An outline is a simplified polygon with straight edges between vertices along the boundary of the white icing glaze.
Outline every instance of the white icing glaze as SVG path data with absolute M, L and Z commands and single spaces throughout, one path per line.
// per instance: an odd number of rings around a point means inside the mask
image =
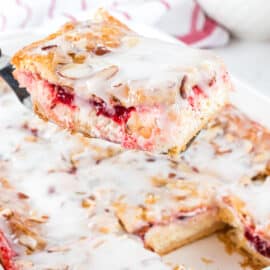
M 107 28 L 106 22 L 99 24 L 94 20 L 77 24 L 74 29 L 64 34 L 42 44 L 30 52 L 36 54 L 49 54 L 51 50 L 43 50 L 42 48 L 53 45 L 58 47 L 53 48 L 57 57 L 64 59 L 56 68 L 59 72 L 58 80 L 65 85 L 70 85 L 74 88 L 76 95 L 87 100 L 96 95 L 109 103 L 111 96 L 117 97 L 124 106 L 136 106 L 138 102 L 138 91 L 153 99 L 159 97 L 161 101 L 151 101 L 158 103 L 168 102 L 173 97 L 168 98 L 169 95 L 176 96 L 173 103 L 182 103 L 181 98 L 178 93 L 180 85 L 184 75 L 188 75 L 190 87 L 195 84 L 199 84 L 208 96 L 212 94 L 210 93 L 217 91 L 219 87 L 209 87 L 208 83 L 214 76 L 216 80 L 216 84 L 222 86 L 224 82 L 225 69 L 223 63 L 218 58 L 208 51 L 199 50 L 190 48 L 181 44 L 172 44 L 138 35 L 131 31 L 110 25 L 111 29 L 111 36 L 115 32 L 119 31 L 123 33 L 116 37 L 120 44 L 115 47 L 108 46 L 109 52 L 102 55 L 97 55 L 87 48 L 90 41 L 83 37 L 84 34 L 94 33 L 95 36 L 100 36 L 103 31 L 102 27 Z M 72 61 L 68 55 L 71 52 L 77 55 L 83 54 L 86 57 L 83 61 L 83 63 L 71 64 Z M 66 36 L 71 37 L 80 37 L 75 41 L 67 40 Z M 129 93 L 127 94 L 120 85 L 129 87 Z M 150 99 L 142 103 L 146 104 Z
M 6 177 L 16 190 L 24 192 L 30 196 L 28 202 L 32 209 L 36 210 L 41 214 L 49 216 L 49 221 L 42 226 L 42 234 L 47 240 L 46 250 L 34 254 L 30 256 L 19 256 L 16 260 L 19 265 L 23 265 L 23 269 L 67 269 L 64 267 L 69 265 L 69 269 L 108 269 L 108 265 L 115 269 L 167 269 L 158 256 L 144 249 L 141 242 L 125 236 L 121 236 L 122 232 L 117 221 L 111 212 L 107 213 L 103 210 L 111 203 L 110 187 L 106 184 L 102 185 L 103 178 L 100 172 L 95 172 L 95 159 L 102 157 L 107 148 L 117 152 L 120 148 L 109 146 L 109 148 L 97 142 L 91 144 L 89 150 L 84 150 L 84 139 L 73 137 L 63 131 L 56 129 L 54 125 L 44 123 L 20 106 L 11 93 L 0 96 L 1 109 L 1 129 L 5 131 L 1 133 L 1 143 L 0 148 L 2 169 L 0 177 Z M 99 188 L 99 192 L 105 192 L 101 198 L 97 198 L 99 204 L 92 219 L 89 210 L 81 207 L 81 202 L 95 187 L 100 185 L 104 186 Z M 71 166 L 70 160 L 71 156 L 81 164 L 75 173 L 67 173 Z M 98 232 L 97 225 L 106 227 L 117 234 L 103 234 Z M 38 133 L 37 139 L 33 135 L 30 128 L 36 128 Z M 49 252 L 47 250 L 57 250 L 58 247 L 65 250 Z M 0 224 L 2 229 L 7 233 L 5 227 Z M 27 128 L 21 126 L 27 122 Z
M 214 155 L 213 146 L 209 143 L 210 131 L 204 131 L 185 154 L 181 156 L 192 166 L 198 169 L 199 173 L 182 162 L 176 163 L 157 156 L 153 161 L 145 161 L 153 157 L 145 153 L 132 151 L 122 152 L 121 148 L 114 145 L 96 140 L 88 140 L 76 135 L 72 136 L 56 128 L 53 124 L 45 123 L 33 116 L 16 101 L 14 96 L 9 93 L 0 96 L 0 127 L 3 132 L 0 133 L 0 177 L 6 177 L 16 189 L 29 195 L 29 205 L 40 214 L 49 216 L 48 221 L 42 225 L 42 234 L 47 240 L 46 250 L 27 256 L 19 256 L 18 262 L 26 261 L 34 263 L 33 269 L 41 269 L 69 265 L 71 269 L 107 269 L 109 265 L 113 265 L 113 269 L 167 269 L 156 255 L 144 249 L 140 241 L 123 235 L 122 230 L 113 212 L 112 203 L 122 196 L 125 203 L 131 207 L 145 204 L 146 195 L 152 193 L 159 197 L 158 203 L 149 206 L 149 212 L 157 223 L 161 220 L 165 209 L 169 215 L 177 214 L 182 208 L 199 206 L 203 204 L 216 206 L 215 196 L 230 194 L 239 196 L 245 203 L 251 215 L 262 229 L 268 224 L 270 209 L 263 205 L 269 201 L 268 195 L 269 179 L 263 183 L 245 187 L 240 180 L 245 176 L 250 177 L 256 174 L 265 164 L 251 162 L 253 156 L 247 151 L 248 145 L 244 140 L 228 141 L 223 133 L 215 139 L 221 150 L 231 149 L 231 152 L 219 156 Z M 151 179 L 155 177 L 167 179 L 169 173 L 175 174 L 175 179 L 183 179 L 176 182 L 194 184 L 197 194 L 193 196 L 181 188 L 159 188 L 153 186 Z M 81 207 L 82 200 L 88 197 L 92 194 L 95 198 L 94 208 Z M 186 199 L 179 203 L 174 197 L 188 195 Z M 48 253 L 48 249 L 55 249 L 67 247 L 62 251 Z M 145 225 L 139 222 L 135 227 Z M 194 214 L 197 210 L 193 210 L 188 215 Z M 6 230 L 0 222 L 1 229 Z
M 270 225 L 270 198 L 269 194 L 270 186 L 270 181 L 269 177 L 263 182 L 259 182 L 254 184 L 244 185 L 246 186 L 237 184 L 230 186 L 229 191 L 231 194 L 235 194 L 245 202 L 245 207 L 247 210 L 256 220 L 257 229 L 264 231 L 268 236 L 269 234 L 268 226 Z
M 47 254 L 41 253 L 30 256 L 26 259 L 30 257 L 34 264 L 39 265 L 39 267 L 33 269 L 45 269 L 55 267 L 55 269 L 66 269 L 64 268 L 67 264 L 70 269 L 78 269 L 82 270 L 93 269 L 93 270 L 112 269 L 120 270 L 125 269 L 135 270 L 139 269 L 152 270 L 165 270 L 169 268 L 162 264 L 159 257 L 155 254 L 144 249 L 139 242 L 135 241 L 124 236 L 118 237 L 113 236 L 109 236 L 101 237 L 91 240 L 88 239 L 77 242 L 72 245 L 72 251 L 62 252 L 58 252 Z M 66 261 L 68 257 L 69 261 Z
M 254 220 L 258 228 L 262 230 L 269 235 L 268 228 L 270 217 L 270 213 L 269 178 L 256 180 L 251 180 L 260 173 L 264 174 L 269 160 L 270 160 L 270 155 L 267 136 L 259 142 L 263 147 L 253 143 L 250 139 L 253 136 L 259 136 L 264 132 L 269 132 L 265 129 L 258 127 L 236 109 L 230 109 L 230 117 L 238 120 L 240 124 L 234 124 L 232 120 L 227 120 L 230 126 L 230 131 L 224 132 L 221 125 L 204 130 L 200 134 L 188 150 L 182 156 L 191 166 L 195 166 L 201 173 L 206 173 L 218 178 L 223 184 L 219 186 L 217 196 L 222 200 L 223 196 L 229 195 L 234 196 L 242 200 L 245 204 L 244 208 L 247 212 Z M 245 139 L 232 135 L 242 133 L 241 129 L 245 130 Z M 249 130 L 253 130 L 259 128 L 254 134 L 248 134 Z M 220 116 L 221 122 L 225 123 L 223 116 Z M 218 154 L 214 151 L 219 151 L 224 153 Z M 238 214 L 236 210 L 235 214 L 237 218 Z

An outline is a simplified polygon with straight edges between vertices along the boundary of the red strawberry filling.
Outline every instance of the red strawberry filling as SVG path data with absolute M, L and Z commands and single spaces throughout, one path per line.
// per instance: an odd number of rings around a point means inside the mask
M 126 108 L 123 106 L 119 105 L 109 106 L 101 99 L 97 98 L 92 98 L 94 99 L 90 99 L 89 103 L 95 110 L 97 115 L 101 115 L 111 119 L 115 122 L 121 125 L 127 122 L 130 116 L 130 113 L 135 110 L 135 107 L 130 107 Z M 66 105 L 72 108 L 76 108 L 76 107 L 73 102 L 74 100 L 74 94 L 65 87 L 54 85 L 49 85 L 52 89 L 53 95 L 54 97 L 52 103 L 53 103 L 52 108 L 59 103 L 61 103 Z
M 194 85 L 192 88 L 192 90 L 194 94 L 194 96 L 190 96 L 188 97 L 188 101 L 190 105 L 190 106 L 194 108 L 195 104 L 196 98 L 200 96 L 206 98 L 207 98 L 207 96 L 205 92 L 197 85 Z
M 270 242 L 266 240 L 261 238 L 260 235 L 255 232 L 254 229 L 250 228 L 247 227 L 245 230 L 245 238 L 249 241 L 256 251 L 262 255 L 270 258 Z
M 201 88 L 197 85 L 194 85 L 192 88 L 193 91 L 195 95 L 196 96 L 200 95 L 205 96 L 205 94 Z
M 46 90 L 50 93 L 50 101 L 51 105 L 50 108 L 52 109 L 60 103 L 68 107 L 73 110 L 77 107 L 74 103 L 74 93 L 70 87 L 64 86 L 56 85 L 44 80 L 37 74 L 33 74 L 29 72 L 18 72 L 17 76 L 20 82 L 21 86 L 26 87 L 29 92 L 31 93 L 35 92 L 38 82 L 42 81 L 42 84 Z M 109 106 L 101 99 L 94 97 L 89 101 L 90 106 L 95 109 L 97 115 L 102 115 L 113 120 L 115 122 L 119 124 L 125 124 L 128 120 L 132 111 L 135 111 L 135 107 L 129 107 L 127 108 L 123 106 L 119 105 Z
M 64 88 L 66 87 L 62 87 L 60 86 L 54 85 L 55 96 L 54 100 L 55 104 L 60 103 L 73 107 L 74 94 L 69 92 Z
M 99 99 L 91 99 L 89 102 L 91 106 L 95 109 L 97 115 L 102 115 L 113 120 L 115 122 L 119 124 L 123 124 L 127 122 L 130 116 L 131 112 L 135 110 L 135 107 L 130 107 L 126 108 L 120 105 L 116 105 L 111 107 L 108 107 L 106 103 L 103 100 Z
M 14 263 L 13 260 L 16 254 L 12 249 L 8 241 L 4 235 L 4 234 L 1 230 L 0 233 L 0 260 L 5 270 L 17 270 L 17 268 Z

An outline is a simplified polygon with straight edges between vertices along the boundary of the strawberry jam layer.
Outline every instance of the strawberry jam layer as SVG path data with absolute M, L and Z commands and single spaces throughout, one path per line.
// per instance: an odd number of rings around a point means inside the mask
M 252 228 L 246 228 L 245 231 L 245 237 L 251 244 L 257 252 L 266 257 L 270 258 L 270 242 L 261 238 Z
M 94 98 L 89 101 L 90 105 L 95 109 L 97 115 L 102 115 L 113 120 L 115 122 L 121 125 L 121 124 L 125 124 L 128 120 L 132 111 L 136 110 L 135 109 L 134 107 L 130 107 L 126 108 L 123 106 L 119 105 L 115 105 L 110 107 L 102 100 L 98 98 Z M 54 107 L 57 103 L 61 103 L 66 105 L 72 108 L 76 107 L 73 102 L 74 100 L 74 95 L 72 91 L 68 87 L 50 84 L 50 88 L 52 93 L 53 93 L 54 98 L 52 102 L 52 106 Z
M 14 263 L 13 260 L 16 254 L 12 249 L 8 241 L 4 235 L 4 234 L 1 230 L 0 232 L 0 261 L 3 266 L 5 270 L 17 270 L 17 268 Z
M 54 86 L 56 92 L 55 101 L 55 102 L 59 102 L 67 105 L 72 106 L 74 98 L 74 95 L 72 93 L 68 92 L 66 88 L 64 87 L 58 86 Z
M 21 87 L 25 87 L 30 94 L 34 93 L 39 85 L 42 85 L 44 89 L 50 93 L 51 95 L 51 108 L 55 107 L 58 103 L 61 103 L 66 105 L 72 108 L 76 108 L 75 107 L 73 103 L 74 99 L 74 95 L 72 91 L 72 88 L 66 86 L 62 86 L 53 84 L 46 80 L 43 80 L 39 74 L 34 74 L 30 72 L 24 71 L 22 72 L 17 72 L 16 75 Z
M 188 97 L 188 101 L 190 105 L 190 106 L 194 108 L 195 107 L 196 99 L 200 96 L 206 98 L 208 97 L 206 93 L 202 90 L 202 88 L 197 85 L 194 85 L 192 88 L 192 89 L 194 96 L 190 96 Z
M 135 111 L 135 107 L 131 107 L 125 108 L 126 107 L 120 105 L 116 105 L 111 107 L 108 107 L 106 103 L 102 100 L 100 99 L 93 99 L 89 101 L 90 105 L 94 108 L 97 114 L 98 115 L 102 115 L 113 120 L 115 122 L 119 124 L 125 124 L 128 120 L 132 111 Z
M 71 109 L 75 109 L 77 107 L 74 103 L 74 92 L 72 88 L 66 86 L 56 85 L 42 79 L 39 74 L 34 74 L 30 72 L 18 72 L 17 76 L 21 86 L 26 88 L 31 93 L 35 92 L 38 83 L 42 82 L 43 87 L 50 93 L 50 101 L 51 105 L 50 108 L 52 109 L 59 104 L 63 104 Z M 94 98 L 89 101 L 89 103 L 95 110 L 97 115 L 102 115 L 113 120 L 115 122 L 121 125 L 126 123 L 128 120 L 132 111 L 135 111 L 135 107 L 129 107 L 127 108 L 123 106 L 119 105 L 109 106 L 101 99 L 97 98 Z

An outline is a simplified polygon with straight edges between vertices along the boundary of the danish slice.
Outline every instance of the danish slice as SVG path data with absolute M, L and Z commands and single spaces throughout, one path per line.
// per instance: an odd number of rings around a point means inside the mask
M 226 103 L 228 91 L 231 86 L 224 63 L 207 51 L 197 50 L 181 45 L 170 44 L 138 35 L 116 19 L 101 9 L 94 19 L 89 21 L 69 23 L 65 25 L 57 32 L 28 46 L 16 53 L 12 60 L 15 70 L 14 75 L 23 87 L 27 89 L 31 95 L 35 112 L 44 119 L 53 121 L 60 126 L 77 132 L 81 132 L 90 137 L 100 138 L 121 144 L 125 148 L 139 149 L 157 153 L 163 153 L 176 154 L 185 148 L 187 144 L 219 109 Z

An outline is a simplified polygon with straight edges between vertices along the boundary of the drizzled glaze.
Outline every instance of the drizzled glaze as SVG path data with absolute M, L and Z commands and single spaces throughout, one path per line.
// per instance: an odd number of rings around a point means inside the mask
M 48 221 L 42 225 L 42 235 L 47 241 L 47 246 L 43 251 L 35 252 L 30 256 L 19 253 L 15 260 L 23 269 L 57 267 L 64 270 L 67 264 L 72 268 L 81 269 L 107 269 L 109 263 L 116 269 L 166 269 L 158 257 L 152 253 L 144 250 L 140 241 L 123 236 L 123 231 L 115 214 L 117 204 L 124 203 L 127 207 L 129 217 L 134 217 L 131 210 L 142 204 L 153 225 L 162 223 L 164 216 L 171 217 L 171 221 L 181 216 L 181 210 L 189 215 L 205 204 L 216 206 L 224 195 L 237 196 L 245 203 L 245 210 L 259 229 L 266 230 L 269 219 L 268 207 L 260 206 L 269 199 L 263 196 L 269 181 L 255 182 L 245 181 L 244 177 L 250 178 L 256 175 L 265 167 L 269 157 L 267 149 L 262 146 L 254 151 L 249 142 L 239 135 L 239 123 L 244 123 L 246 127 L 256 127 L 234 108 L 228 107 L 199 137 L 182 157 L 185 161 L 175 162 L 167 160 L 163 157 L 156 157 L 132 151 L 122 152 L 121 148 L 111 144 L 102 144 L 98 141 L 90 141 L 79 136 L 71 136 L 57 129 L 54 125 L 40 121 L 20 106 L 10 93 L 1 94 L 0 103 L 3 111 L 0 115 L 1 140 L 0 151 L 1 177 L 5 177 L 19 191 L 29 195 L 29 205 L 41 215 L 49 216 Z M 144 226 L 148 221 L 144 219 L 131 222 L 132 231 Z M 115 254 L 107 251 L 112 249 L 122 255 L 120 261 Z M 6 231 L 5 227 L 0 224 L 1 230 Z M 234 124 L 233 119 L 237 119 L 238 125 Z M 267 132 L 262 129 L 259 134 Z
M 223 80 L 224 66 L 217 58 L 208 52 L 204 51 L 200 51 L 178 45 L 170 44 L 144 37 L 141 37 L 130 31 L 126 31 L 120 41 L 119 47 L 111 49 L 108 47 L 109 52 L 103 54 L 89 53 L 86 48 L 87 44 L 84 39 L 74 42 L 66 38 L 69 36 L 78 36 L 91 31 L 91 22 L 89 22 L 88 28 L 83 25 L 77 25 L 75 29 L 62 36 L 47 42 L 49 47 L 51 43 L 57 45 L 53 53 L 62 57 L 59 66 L 55 66 L 57 81 L 52 81 L 52 83 L 72 86 L 77 96 L 85 99 L 89 99 L 94 95 L 103 99 L 106 103 L 110 103 L 110 97 L 116 97 L 125 107 L 158 103 L 168 104 L 181 102 L 181 96 L 177 95 L 180 84 L 184 76 L 188 75 L 188 83 L 185 87 L 194 89 L 186 90 L 189 96 L 194 97 L 200 94 L 211 96 L 211 92 L 214 91 L 212 83 L 209 87 L 208 82 L 215 75 L 216 85 L 223 85 Z M 69 56 L 70 52 L 84 55 L 83 63 L 73 63 Z M 36 54 L 49 54 L 51 51 L 43 51 L 39 47 L 28 53 L 35 55 Z M 200 86 L 196 85 L 192 85 L 192 82 L 199 82 Z
M 7 110 L 5 116 L 1 113 L 1 129 L 6 131 L 1 134 L 1 177 L 6 177 L 16 190 L 28 195 L 28 202 L 32 210 L 49 217 L 43 225 L 41 234 L 47 241 L 45 249 L 38 251 L 34 251 L 31 255 L 27 255 L 20 249 L 14 258 L 15 264 L 24 269 L 66 269 L 66 265 L 71 269 L 107 269 L 109 265 L 114 269 L 158 269 L 163 270 L 167 269 L 158 256 L 144 249 L 140 241 L 133 240 L 123 235 L 123 231 L 113 213 L 111 202 L 117 194 L 117 183 L 104 180 L 104 170 L 107 166 L 95 169 L 97 161 L 102 164 L 102 160 L 119 154 L 120 148 L 111 145 L 103 146 L 98 142 L 92 143 L 80 137 L 74 137 L 58 130 L 53 125 L 44 123 L 19 106 L 12 94 L 4 94 L 0 96 L 1 110 Z M 90 197 L 94 199 L 95 208 L 91 208 L 89 203 L 82 203 Z M 38 131 L 34 137 L 31 131 L 34 126 Z M 1 229 L 7 234 L 6 227 L 2 227 L 0 222 Z M 109 177 L 108 170 L 105 175 Z M 113 169 L 112 174 L 117 173 Z M 17 245 L 13 243 L 15 250 Z
M 201 172 L 205 172 L 214 175 L 226 183 L 226 189 L 222 190 L 221 194 L 228 193 L 236 196 L 242 199 L 245 203 L 248 211 L 256 220 L 257 225 L 267 228 L 270 220 L 270 199 L 268 193 L 270 182 L 268 177 L 269 173 L 270 147 L 269 142 L 270 134 L 268 130 L 257 123 L 250 120 L 235 108 L 229 106 L 228 109 L 223 111 L 218 118 L 210 123 L 207 129 L 200 134 L 195 142 L 182 157 L 192 166 L 194 166 Z

